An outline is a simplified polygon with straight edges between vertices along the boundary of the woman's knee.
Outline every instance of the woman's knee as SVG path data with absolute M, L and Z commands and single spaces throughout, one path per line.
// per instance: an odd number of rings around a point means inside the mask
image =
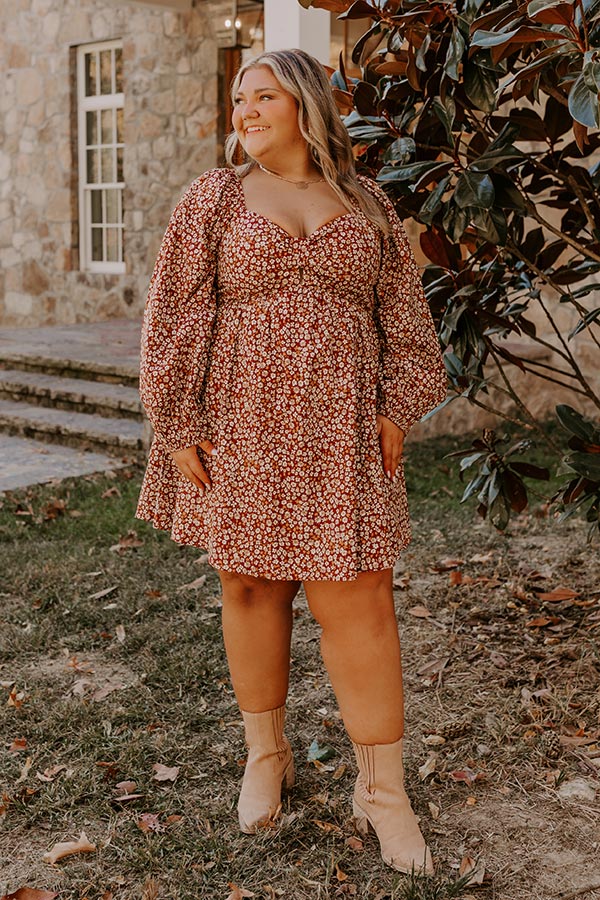
M 232 601 L 246 606 L 255 605 L 262 601 L 275 602 L 279 600 L 283 602 L 292 601 L 299 586 L 292 582 L 281 582 L 239 573 L 219 571 L 224 600 Z

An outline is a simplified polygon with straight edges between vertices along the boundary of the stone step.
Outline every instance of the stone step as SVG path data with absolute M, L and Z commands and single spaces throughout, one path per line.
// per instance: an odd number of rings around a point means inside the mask
M 144 428 L 142 422 L 126 419 L 114 418 L 50 408 L 0 398 L 0 432 L 86 449 L 97 450 L 116 455 L 138 458 L 143 458 Z
M 0 346 L 0 369 L 8 369 L 29 372 L 35 372 L 74 379 L 94 380 L 102 383 L 119 384 L 135 388 L 139 383 L 139 374 L 136 366 L 120 363 L 113 360 L 104 363 L 96 359 L 71 359 L 65 354 L 50 355 L 40 352 L 38 348 L 23 346 L 18 349 Z
M 141 421 L 143 417 L 142 409 L 137 389 L 130 386 L 51 375 L 39 372 L 9 369 L 0 369 L 0 398 L 42 406 L 103 416 L 135 419 Z

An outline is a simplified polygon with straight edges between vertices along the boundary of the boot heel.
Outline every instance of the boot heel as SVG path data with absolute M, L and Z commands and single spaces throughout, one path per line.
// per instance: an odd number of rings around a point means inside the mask
M 368 835 L 370 823 L 368 818 L 364 812 L 354 800 L 353 803 L 353 814 L 357 831 L 365 837 Z

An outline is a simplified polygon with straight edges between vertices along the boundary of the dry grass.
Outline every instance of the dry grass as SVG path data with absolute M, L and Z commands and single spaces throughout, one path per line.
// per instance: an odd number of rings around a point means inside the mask
M 600 897 L 584 886 L 600 882 L 598 806 L 594 800 L 564 800 L 558 789 L 576 778 L 598 785 L 600 572 L 597 549 L 584 544 L 585 527 L 576 521 L 560 527 L 544 518 L 519 519 L 504 536 L 490 531 L 447 494 L 461 490 L 440 457 L 452 447 L 438 444 L 408 454 L 415 536 L 399 567 L 409 585 L 396 594 L 406 670 L 408 787 L 438 862 L 438 878 L 425 882 L 398 875 L 383 867 L 372 837 L 361 852 L 349 846 L 354 763 L 318 653 L 318 632 L 301 597 L 297 600 L 288 724 L 298 767 L 297 785 L 284 801 L 279 826 L 251 838 L 237 833 L 235 808 L 244 755 L 242 731 L 227 673 L 220 632 L 218 582 L 197 551 L 174 546 L 167 537 L 131 520 L 139 473 L 86 479 L 7 497 L 0 512 L 1 555 L 0 662 L 0 781 L 6 809 L 0 830 L 0 896 L 23 885 L 60 891 L 62 899 L 226 900 L 236 884 L 263 900 L 281 897 L 314 900 L 353 896 L 367 900 L 492 900 L 551 900 L 578 889 L 583 900 Z M 58 841 L 76 839 L 83 830 L 98 849 L 92 854 L 71 857 L 51 868 L 41 855 Z M 467 855 L 485 866 L 486 879 L 478 887 L 457 883 L 458 866 Z M 460 557 L 463 576 L 490 580 L 450 586 L 448 569 L 431 570 L 437 562 Z M 334 751 L 324 769 L 303 761 L 314 738 Z M 432 745 L 431 733 L 465 716 L 469 725 L 463 734 Z M 579 592 L 574 601 L 542 601 L 538 595 L 562 584 Z M 154 763 L 180 768 L 175 783 L 155 781 Z M 558 758 L 549 759 L 541 736 L 552 731 L 562 738 Z M 115 785 L 134 780 L 139 799 L 118 801 Z M 110 549 L 134 527 L 142 545 Z M 432 772 L 421 780 L 419 770 L 433 752 L 437 754 Z M 203 574 L 208 577 L 201 588 L 179 590 Z M 419 619 L 409 610 L 425 605 L 432 615 Z M 50 498 L 67 500 L 62 514 Z M 554 618 L 545 625 L 530 625 L 532 619 Z M 25 749 L 12 748 L 18 738 L 27 739 Z M 149 813 L 150 831 L 139 827 Z

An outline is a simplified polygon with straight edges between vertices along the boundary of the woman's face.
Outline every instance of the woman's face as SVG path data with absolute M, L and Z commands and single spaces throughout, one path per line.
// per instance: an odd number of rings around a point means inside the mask
M 244 149 L 249 156 L 256 160 L 276 154 L 282 151 L 292 149 L 292 145 L 306 144 L 298 126 L 298 104 L 290 93 L 283 89 L 269 67 L 261 66 L 249 70 L 244 74 L 234 101 L 232 124 Z

